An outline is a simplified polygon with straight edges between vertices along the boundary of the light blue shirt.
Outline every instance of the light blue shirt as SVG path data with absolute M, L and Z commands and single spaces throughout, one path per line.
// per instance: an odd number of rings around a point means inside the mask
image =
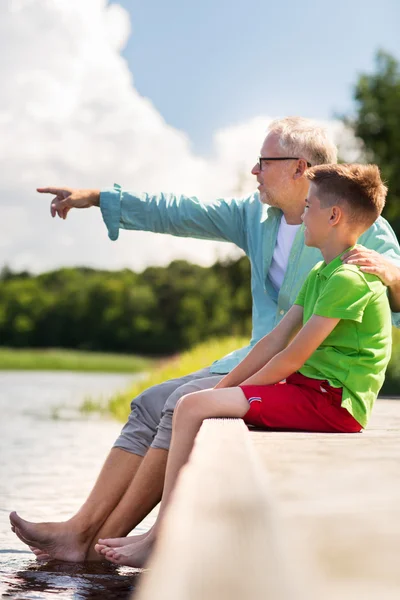
M 302 285 L 313 266 L 323 258 L 319 250 L 304 245 L 304 224 L 299 228 L 292 246 L 284 279 L 278 293 L 267 277 L 275 247 L 282 210 L 261 204 L 258 192 L 244 199 L 222 199 L 209 203 L 202 203 L 198 198 L 169 194 L 150 195 L 146 193 L 135 195 L 115 184 L 113 189 L 102 191 L 100 197 L 100 208 L 111 240 L 117 240 L 120 229 L 142 230 L 184 237 L 233 242 L 245 252 L 251 264 L 252 316 L 252 338 L 249 346 L 237 350 L 212 364 L 211 372 L 223 374 L 234 368 L 257 342 L 274 328 L 294 303 Z M 386 220 L 381 217 L 359 238 L 358 243 L 377 251 L 400 267 L 400 247 L 394 232 Z M 392 313 L 393 324 L 400 329 L 400 313 Z

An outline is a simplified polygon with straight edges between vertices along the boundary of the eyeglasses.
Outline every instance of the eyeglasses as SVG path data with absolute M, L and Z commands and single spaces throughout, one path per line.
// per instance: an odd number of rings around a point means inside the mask
M 293 160 L 300 160 L 300 158 L 298 157 L 259 157 L 257 162 L 260 172 L 262 169 L 262 161 L 274 161 Z M 311 162 L 310 164 L 307 160 L 307 165 L 310 169 L 311 166 Z

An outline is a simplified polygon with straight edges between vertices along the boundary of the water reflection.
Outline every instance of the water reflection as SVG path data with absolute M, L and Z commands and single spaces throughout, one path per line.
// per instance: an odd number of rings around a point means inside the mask
M 113 565 L 101 563 L 67 563 L 56 561 L 52 561 L 42 565 L 32 561 L 26 564 L 25 568 L 17 571 L 5 578 L 6 588 L 2 595 L 5 598 L 12 598 L 16 600 L 30 598 L 43 598 L 56 594 L 59 599 L 98 600 L 105 597 L 111 600 L 124 600 L 130 597 L 135 589 L 140 573 L 132 570 L 128 573 L 121 572 Z
M 88 494 L 107 454 L 120 429 L 120 424 L 112 420 L 82 417 L 77 409 L 86 395 L 105 395 L 126 386 L 132 377 L 113 375 L 62 373 L 0 372 L 0 538 L 0 590 L 3 598 L 39 600 L 49 600 L 56 594 L 59 599 L 89 600 L 102 597 L 118 600 L 125 600 L 134 590 L 138 580 L 138 571 L 106 563 L 68 563 L 53 561 L 43 564 L 37 563 L 29 549 L 10 531 L 8 513 L 15 509 L 25 518 L 35 521 L 59 521 L 70 517 L 80 506 Z M 142 532 L 154 522 L 154 516 L 150 516 L 137 531 Z M 58 419 L 53 419 L 56 406 Z

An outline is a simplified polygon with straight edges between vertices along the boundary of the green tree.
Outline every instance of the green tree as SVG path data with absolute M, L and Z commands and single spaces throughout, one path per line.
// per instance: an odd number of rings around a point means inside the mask
M 365 146 L 367 161 L 379 164 L 383 179 L 387 182 L 389 189 L 386 206 L 383 214 L 390 222 L 398 237 L 400 237 L 400 66 L 398 61 L 391 55 L 381 50 L 376 54 L 376 72 L 368 74 L 361 74 L 355 87 L 354 96 L 356 104 L 356 113 L 354 118 L 344 118 L 345 123 L 352 127 L 357 137 L 361 138 Z
M 24 273 L 13 273 L 7 268 L 2 271 L 0 282 L 0 344 L 23 347 L 58 347 L 78 349 L 144 353 L 158 355 L 177 352 L 210 337 L 234 334 L 249 334 L 251 322 L 250 267 L 247 257 L 236 262 L 218 263 L 208 269 L 182 261 L 174 261 L 167 267 L 150 267 L 139 275 L 127 269 L 117 272 L 99 271 L 88 268 L 65 268 L 35 276 Z

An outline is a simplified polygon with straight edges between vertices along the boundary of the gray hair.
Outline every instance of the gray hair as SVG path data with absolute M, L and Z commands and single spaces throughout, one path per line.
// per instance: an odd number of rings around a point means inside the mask
M 274 120 L 268 127 L 268 132 L 278 134 L 281 147 L 285 154 L 306 159 L 312 166 L 323 164 L 337 163 L 337 147 L 330 138 L 326 129 L 310 119 L 299 117 L 286 117 L 286 118 Z

